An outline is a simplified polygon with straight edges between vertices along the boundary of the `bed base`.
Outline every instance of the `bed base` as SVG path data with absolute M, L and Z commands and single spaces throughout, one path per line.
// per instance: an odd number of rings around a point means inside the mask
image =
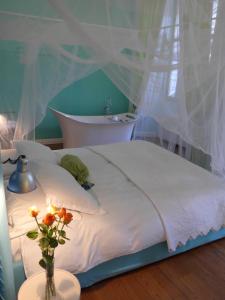
M 163 242 L 150 247 L 136 253 L 131 254 L 119 257 L 103 263 L 83 273 L 75 274 L 80 282 L 82 288 L 85 288 L 105 279 L 116 276 L 123 273 L 130 271 L 167 258 L 180 254 L 189 250 L 225 237 L 225 228 L 220 230 L 215 232 L 210 232 L 205 236 L 200 236 L 193 240 L 188 241 L 186 245 L 180 247 L 174 252 L 168 252 L 167 243 Z M 16 288 L 17 292 L 20 286 L 26 278 L 25 275 L 22 262 L 14 263 L 14 271 Z

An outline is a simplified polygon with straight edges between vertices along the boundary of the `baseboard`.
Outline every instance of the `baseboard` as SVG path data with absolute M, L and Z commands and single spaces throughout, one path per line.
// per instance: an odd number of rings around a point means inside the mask
M 42 144 L 47 145 L 51 145 L 62 144 L 63 142 L 63 138 L 50 138 L 48 139 L 37 139 L 36 141 Z

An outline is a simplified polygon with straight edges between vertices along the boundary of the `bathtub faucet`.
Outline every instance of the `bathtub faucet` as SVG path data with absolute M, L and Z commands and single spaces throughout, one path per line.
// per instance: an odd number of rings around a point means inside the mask
M 112 104 L 111 97 L 108 97 L 106 101 L 106 104 L 104 108 L 104 114 L 107 115 L 111 115 L 112 113 Z

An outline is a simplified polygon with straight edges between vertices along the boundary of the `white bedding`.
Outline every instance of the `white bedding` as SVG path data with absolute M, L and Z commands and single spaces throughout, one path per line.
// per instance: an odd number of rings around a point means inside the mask
M 94 150 L 111 161 L 148 196 L 149 199 L 153 204 L 161 220 L 165 230 L 168 247 L 170 250 L 175 251 L 177 246 L 186 244 L 189 239 L 194 239 L 200 235 L 205 235 L 211 230 L 216 231 L 225 225 L 225 184 L 223 179 L 215 176 L 207 171 L 170 152 L 150 143 L 141 141 L 136 141 L 129 144 L 128 143 L 114 144 L 109 147 L 104 146 L 95 146 Z
M 67 232 L 71 240 L 64 245 L 56 248 L 56 266 L 77 273 L 85 271 L 100 263 L 122 255 L 136 252 L 163 241 L 167 239 L 170 249 L 175 249 L 179 242 L 185 242 L 190 238 L 202 233 L 207 233 L 211 228 L 218 229 L 222 226 L 225 219 L 225 187 L 222 181 L 207 172 L 156 146 L 146 142 L 133 142 L 128 145 L 128 143 L 103 146 L 96 146 L 89 149 L 64 149 L 56 152 L 59 157 L 69 153 L 78 155 L 89 168 L 91 176 L 90 181 L 94 182 L 95 186 L 92 191 L 107 214 L 101 215 L 93 215 L 81 214 L 81 219 L 73 222 Z M 21 240 L 23 260 L 26 274 L 28 277 L 40 269 L 38 262 L 41 255 L 40 250 L 35 242 L 22 236 Z M 93 150 L 99 152 L 94 154 Z M 110 163 L 110 159 L 114 164 Z M 132 181 L 128 180 L 128 176 Z
M 72 239 L 64 245 L 56 248 L 56 267 L 66 269 L 74 273 L 82 272 L 91 268 L 100 263 L 119 256 L 133 253 L 165 240 L 164 230 L 153 206 L 145 195 L 140 191 L 114 166 L 97 155 L 86 149 L 65 149 L 57 151 L 58 155 L 62 156 L 67 153 L 72 153 L 79 156 L 89 168 L 91 176 L 90 181 L 96 183 L 91 192 L 96 196 L 102 207 L 107 213 L 103 215 L 93 215 L 81 214 L 80 220 L 73 221 L 67 231 L 67 235 Z M 38 263 L 41 256 L 40 250 L 36 243 L 25 237 L 21 237 L 22 253 L 26 275 L 29 276 L 40 270 Z M 24 226 L 18 233 L 27 232 Z M 14 253 L 18 253 L 19 249 L 14 249 Z M 27 226 L 27 230 L 31 228 L 30 223 Z M 30 220 L 28 214 L 26 219 Z M 11 233 L 15 238 L 16 234 Z

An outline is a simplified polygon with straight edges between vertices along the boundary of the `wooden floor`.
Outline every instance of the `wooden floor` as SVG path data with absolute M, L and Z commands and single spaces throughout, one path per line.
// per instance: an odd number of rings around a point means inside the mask
M 188 299 L 195 300 L 199 299 L 210 300 L 225 300 L 225 238 L 213 243 L 199 247 L 183 254 L 165 260 L 117 277 L 109 279 L 97 284 L 92 287 L 82 290 L 81 296 L 81 300 L 168 300 L 175 299 L 173 300 Z

